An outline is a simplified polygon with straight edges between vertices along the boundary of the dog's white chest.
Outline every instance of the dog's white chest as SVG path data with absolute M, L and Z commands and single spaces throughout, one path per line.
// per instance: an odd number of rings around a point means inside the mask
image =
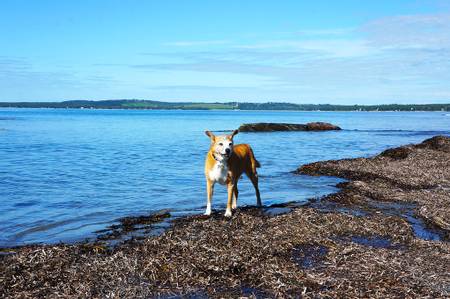
M 213 167 L 209 172 L 209 176 L 210 180 L 217 182 L 223 185 L 226 184 L 228 175 L 228 168 L 226 164 L 221 162 L 217 161 Z

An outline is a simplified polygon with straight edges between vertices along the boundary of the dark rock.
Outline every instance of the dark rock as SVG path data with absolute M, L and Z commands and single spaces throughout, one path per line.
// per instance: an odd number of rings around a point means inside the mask
M 445 152 L 450 154 L 450 138 L 446 136 L 434 136 L 434 137 L 427 139 L 421 143 L 416 145 L 410 146 L 403 146 L 395 148 L 388 149 L 379 154 L 380 156 L 387 157 L 391 158 L 395 160 L 401 160 L 407 158 L 409 154 L 413 152 L 414 148 L 427 149 Z
M 308 131 L 320 131 L 337 130 L 341 130 L 341 128 L 335 125 L 329 123 L 323 122 L 312 122 L 306 124 L 307 130 Z
M 313 123 L 301 124 L 277 123 L 256 123 L 242 124 L 239 128 L 239 132 L 264 132 L 285 131 L 318 131 L 337 130 L 341 130 L 341 128 L 332 124 L 323 122 L 311 122 Z
M 434 137 L 427 139 L 421 143 L 415 146 L 418 148 L 426 148 L 443 152 L 450 153 L 450 137 L 446 136 L 434 136 Z
M 406 146 L 404 146 L 402 147 L 388 149 L 379 154 L 381 155 L 379 156 L 387 157 L 391 158 L 395 160 L 399 160 L 407 158 L 410 153 L 411 153 L 412 149 Z

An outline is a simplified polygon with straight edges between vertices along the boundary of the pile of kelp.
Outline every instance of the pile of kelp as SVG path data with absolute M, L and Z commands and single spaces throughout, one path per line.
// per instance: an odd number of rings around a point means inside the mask
M 436 136 L 416 145 L 409 145 L 387 150 L 372 158 L 347 159 L 332 161 L 318 162 L 302 166 L 298 169 L 298 173 L 313 175 L 328 175 L 342 177 L 353 181 L 345 186 L 343 192 L 330 196 L 327 200 L 335 200 L 341 203 L 345 201 L 354 204 L 364 204 L 369 199 L 391 202 L 396 201 L 413 203 L 417 204 L 416 213 L 431 224 L 445 230 L 448 238 L 450 230 L 450 138 L 445 136 Z
M 411 209 L 431 208 L 423 198 L 420 202 L 417 197 L 402 196 L 401 192 L 439 192 L 427 198 L 431 202 L 443 193 L 448 197 L 448 174 L 443 168 L 448 168 L 448 151 L 425 146 L 410 146 L 411 151 L 402 159 L 383 156 L 363 160 L 359 159 L 330 162 L 304 167 L 311 173 L 327 173 L 337 168 L 333 174 L 359 180 L 346 184 L 341 192 L 308 206 L 294 208 L 288 213 L 271 216 L 257 208 L 238 210 L 230 220 L 215 212 L 212 217 L 194 216 L 177 220 L 170 229 L 159 236 L 147 238 L 138 242 L 130 241 L 112 248 L 104 247 L 101 243 L 26 247 L 15 249 L 13 253 L 0 257 L 0 297 L 14 298 L 91 297 L 139 298 L 146 297 L 251 297 L 255 298 L 278 297 L 450 297 L 450 243 L 445 241 L 445 235 L 439 240 L 425 240 L 418 237 L 409 219 L 373 204 L 374 200 L 415 201 Z M 443 209 L 428 215 L 444 217 L 444 225 L 439 229 L 445 231 L 448 210 Z M 444 138 L 444 144 L 448 144 L 448 138 Z M 418 162 L 418 158 L 429 159 Z M 397 165 L 391 169 L 391 162 Z M 382 186 L 391 190 L 383 191 Z

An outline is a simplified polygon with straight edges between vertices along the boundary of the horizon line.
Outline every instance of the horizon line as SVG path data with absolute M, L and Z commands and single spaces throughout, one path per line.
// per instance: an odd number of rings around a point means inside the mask
M 349 104 L 318 103 L 304 102 L 306 103 L 298 103 L 287 101 L 270 100 L 264 101 L 250 101 L 228 100 L 200 101 L 184 100 L 151 100 L 147 99 L 127 98 L 114 98 L 110 99 L 84 99 L 66 100 L 34 101 L 16 101 L 12 100 L 6 101 L 0 100 L 0 104 L 27 103 L 40 103 L 45 104 L 71 102 L 94 102 L 117 101 L 130 101 L 149 102 L 170 103 L 168 104 L 187 103 L 210 104 L 214 104 L 218 103 L 223 104 L 239 103 L 252 104 L 266 104 L 270 103 L 277 104 L 308 105 L 323 105 L 346 106 L 373 106 L 396 105 L 450 105 L 450 98 L 448 102 L 414 103 L 401 103 L 393 102 L 381 104 L 361 104 L 357 103 Z

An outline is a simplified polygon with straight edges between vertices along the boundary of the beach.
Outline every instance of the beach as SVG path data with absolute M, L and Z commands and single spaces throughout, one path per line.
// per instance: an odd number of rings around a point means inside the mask
M 448 224 L 450 200 L 450 137 L 437 136 L 418 144 L 388 150 L 373 157 L 319 162 L 300 166 L 297 172 L 312 175 L 329 175 L 342 177 L 350 181 L 339 184 L 340 191 L 306 204 L 286 203 L 263 209 L 249 207 L 240 209 L 229 220 L 217 212 L 211 217 L 197 215 L 175 219 L 170 228 L 160 235 L 139 240 L 131 240 L 113 247 L 97 242 L 90 243 L 28 246 L 4 250 L 0 262 L 0 293 L 4 298 L 37 297 L 164 297 L 236 297 L 240 296 L 257 298 L 272 297 L 446 297 L 450 295 L 450 249 Z

